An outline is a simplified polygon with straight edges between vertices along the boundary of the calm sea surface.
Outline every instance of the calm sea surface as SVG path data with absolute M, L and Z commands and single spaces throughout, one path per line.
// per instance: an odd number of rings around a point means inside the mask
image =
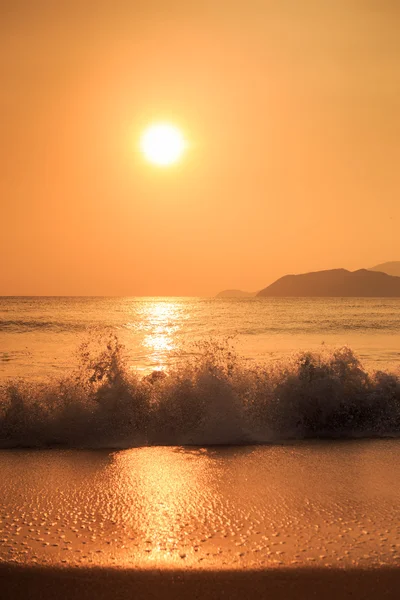
M 234 343 L 239 354 L 252 361 L 275 359 L 299 350 L 318 350 L 322 345 L 337 346 L 349 345 L 356 352 L 364 364 L 376 368 L 392 368 L 400 365 L 400 299 L 336 299 L 256 299 L 173 298 L 57 297 L 1 297 L 0 302 L 0 378 L 16 377 L 35 378 L 61 373 L 74 365 L 76 348 L 96 328 L 113 330 L 125 345 L 131 366 L 145 373 L 157 369 L 167 368 L 183 354 L 193 352 L 192 343 L 206 339 L 234 337 Z

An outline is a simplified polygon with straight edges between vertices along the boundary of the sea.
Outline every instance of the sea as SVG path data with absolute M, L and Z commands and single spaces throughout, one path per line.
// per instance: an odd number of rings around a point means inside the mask
M 142 585 L 137 597 L 160 596 L 171 590 L 171 597 L 241 598 L 255 593 L 305 599 L 318 585 L 322 596 L 350 598 L 398 597 L 400 549 L 399 505 L 400 383 L 400 299 L 42 298 L 0 298 L 0 569 L 6 597 L 73 597 L 81 580 L 82 596 L 131 598 L 132 589 Z
M 1 297 L 0 302 L 0 443 L 4 448 L 19 445 L 115 446 L 128 447 L 145 444 L 260 443 L 286 438 L 325 436 L 396 435 L 400 425 L 399 369 L 400 365 L 400 299 L 364 298 L 268 298 L 224 299 L 215 298 L 71 297 Z
M 37 378 L 66 372 L 74 362 L 77 345 L 96 329 L 113 331 L 127 348 L 131 368 L 147 373 L 160 369 L 166 369 L 179 358 L 193 352 L 192 343 L 211 339 L 220 340 L 231 338 L 239 354 L 248 361 L 262 361 L 280 358 L 297 351 L 319 350 L 324 345 L 332 347 L 350 346 L 364 364 L 378 368 L 400 365 L 400 299 L 362 298 L 253 298 L 239 299 L 189 298 L 41 297 L 0 297 L 0 375 L 2 379 L 9 377 Z

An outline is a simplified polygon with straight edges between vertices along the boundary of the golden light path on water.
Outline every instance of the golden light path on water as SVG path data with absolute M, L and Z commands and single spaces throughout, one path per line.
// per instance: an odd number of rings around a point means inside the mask
M 164 300 L 160 301 L 155 300 L 143 304 L 139 309 L 137 313 L 138 319 L 135 323 L 128 323 L 127 325 L 143 336 L 141 343 L 147 357 L 147 361 L 152 364 L 153 370 L 164 370 L 169 362 L 173 353 L 177 353 L 180 347 L 178 341 L 179 333 L 182 332 L 186 333 L 185 329 L 186 323 L 190 318 L 190 313 L 182 303 Z
M 0 299 L 0 378 L 19 377 L 37 379 L 68 374 L 77 363 L 77 350 L 80 344 L 90 338 L 94 339 L 100 330 L 113 331 L 124 346 L 130 367 L 146 375 L 157 369 L 167 369 L 187 354 L 193 355 L 192 343 L 231 337 L 238 354 L 246 360 L 258 362 L 286 359 L 300 350 L 320 352 L 324 348 L 349 346 L 366 366 L 376 369 L 393 370 L 398 368 L 399 360 L 398 336 L 400 329 L 399 299 L 334 299 L 322 302 L 318 299 L 261 299 L 251 298 L 247 300 L 198 298 L 28 298 Z

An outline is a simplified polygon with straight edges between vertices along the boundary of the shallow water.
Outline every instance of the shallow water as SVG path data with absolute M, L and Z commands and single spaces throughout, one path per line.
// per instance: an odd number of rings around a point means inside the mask
M 177 351 L 183 351 L 183 355 L 191 353 L 190 343 L 210 338 L 233 336 L 239 353 L 250 361 L 284 357 L 294 351 L 320 349 L 321 345 L 350 346 L 366 364 L 378 368 L 391 368 L 400 363 L 400 299 L 341 298 L 270 298 L 226 299 L 204 298 L 60 298 L 44 297 L 11 298 L 1 297 L 0 302 L 0 378 L 22 376 L 28 379 L 63 373 L 75 363 L 74 351 L 91 327 L 111 328 L 126 345 L 131 367 L 147 373 L 155 369 L 167 368 L 177 360 Z
M 400 440 L 377 441 L 305 442 L 277 446 L 222 448 L 140 448 L 123 451 L 1 451 L 0 456 L 0 561 L 28 564 L 56 565 L 194 568 L 248 568 L 324 566 L 349 567 L 400 566 Z
M 232 444 L 257 443 L 306 438 L 392 437 L 400 434 L 400 374 L 399 365 L 400 299 L 259 299 L 233 300 L 172 298 L 1 298 L 0 303 L 0 344 L 2 349 L 0 365 L 0 448 L 26 447 L 125 448 L 143 445 Z

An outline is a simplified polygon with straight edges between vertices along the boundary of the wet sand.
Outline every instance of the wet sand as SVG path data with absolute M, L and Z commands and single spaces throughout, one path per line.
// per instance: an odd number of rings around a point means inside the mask
M 278 446 L 214 448 L 141 448 L 124 451 L 1 451 L 0 456 L 0 573 L 2 598 L 123 598 L 247 598 L 254 594 L 276 598 L 398 598 L 400 585 L 400 440 L 367 440 L 342 442 L 305 442 Z
M 157 599 L 170 600 L 205 599 L 209 600 L 218 599 L 241 600 L 255 596 L 277 600 L 305 600 L 311 598 L 331 600 L 364 600 L 399 599 L 400 570 L 395 568 L 365 569 L 288 569 L 200 571 L 188 570 L 143 570 L 88 568 L 57 568 L 0 566 L 1 597 L 16 600 L 66 600 L 78 598 L 82 600 L 100 600 Z

